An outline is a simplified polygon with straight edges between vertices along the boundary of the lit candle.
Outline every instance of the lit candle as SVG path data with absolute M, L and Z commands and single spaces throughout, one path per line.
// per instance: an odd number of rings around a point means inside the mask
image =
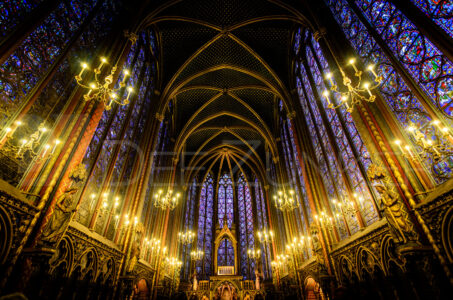
M 349 64 L 351 64 L 355 72 L 357 72 L 358 71 L 355 65 L 355 59 L 353 58 L 349 60 Z
M 101 69 L 104 63 L 108 62 L 107 61 L 105 57 L 101 57 L 101 62 L 98 68 L 98 70 L 102 70 Z
M 369 65 L 367 69 L 376 77 L 377 77 L 377 75 L 374 70 L 374 65 Z
M 3 142 L 4 140 L 9 134 L 12 130 L 10 127 L 7 127 L 5 130 L 5 132 L 0 142 Z
M 414 159 L 414 157 L 410 149 L 410 146 L 408 145 L 406 145 L 405 148 L 409 155 L 410 155 L 411 159 Z
M 328 103 L 329 106 L 331 104 L 329 96 L 329 93 L 326 89 L 323 93 L 323 95 L 326 99 Z
M 333 77 L 332 72 L 331 74 L 330 72 L 326 74 L 326 77 L 329 81 L 332 86 L 334 85 L 332 77 Z
M 21 142 L 21 146 L 19 148 L 17 152 L 17 156 L 18 155 L 21 153 L 22 149 L 27 142 L 26 138 L 25 140 L 24 138 Z
M 128 90 L 127 99 L 129 99 L 130 95 L 133 90 L 133 88 L 132 87 L 128 87 L 127 92 Z
M 85 70 L 87 67 L 88 69 L 88 65 L 84 62 L 81 64 L 82 68 L 82 69 L 79 74 L 78 77 L 82 77 L 81 76 Z
M 125 82 L 127 78 L 130 74 L 130 73 L 127 69 L 123 71 L 124 75 L 122 82 L 123 84 Z
M 53 148 L 51 152 L 51 154 L 54 154 L 55 151 L 57 146 L 60 142 L 58 139 L 54 141 L 56 142 L 55 143 Z
M 370 83 L 366 82 L 364 83 L 364 87 L 368 93 L 371 98 L 372 94 L 369 88 L 369 84 Z
M 47 152 L 50 147 L 49 143 L 48 145 L 47 143 L 44 148 L 44 150 L 41 157 L 44 158 L 45 157 Z
M 402 147 L 401 146 L 401 141 L 399 140 L 395 140 L 395 144 L 398 145 L 399 148 L 402 154 L 403 153 L 404 155 L 404 151 Z

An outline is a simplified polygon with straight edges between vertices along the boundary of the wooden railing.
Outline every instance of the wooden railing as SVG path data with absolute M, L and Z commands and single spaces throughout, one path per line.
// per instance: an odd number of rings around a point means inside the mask
M 234 266 L 219 266 L 218 269 L 218 275 L 234 275 Z

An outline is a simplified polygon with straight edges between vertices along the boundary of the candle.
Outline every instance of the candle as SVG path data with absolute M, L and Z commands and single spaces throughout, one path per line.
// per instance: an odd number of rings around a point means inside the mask
M 81 64 L 82 68 L 82 69 L 79 74 L 78 77 L 82 77 L 81 76 L 85 70 L 87 67 L 88 69 L 88 65 L 84 62 Z
M 333 86 L 334 85 L 332 77 L 332 72 L 331 74 L 330 72 L 326 74 L 326 78 L 329 79 L 330 84 Z
M 367 69 L 376 77 L 377 77 L 377 75 L 374 70 L 374 65 L 369 65 Z
M 401 146 L 401 141 L 399 140 L 395 140 L 395 144 L 398 145 L 399 148 L 402 154 L 403 153 L 404 154 L 403 148 Z
M 122 82 L 123 84 L 125 82 L 127 78 L 130 74 L 128 70 L 127 69 L 123 71 L 124 75 Z
M 28 141 L 24 139 L 21 141 L 21 145 L 18 150 L 16 155 L 19 155 L 21 153 L 22 149 L 27 142 Z
M 10 127 L 7 127 L 5 130 L 5 132 L 0 142 L 3 142 L 4 140 L 9 134 L 12 130 Z
M 358 71 L 355 65 L 355 59 L 353 58 L 349 60 L 349 64 L 351 64 L 355 72 L 357 72 Z
M 364 83 L 364 87 L 368 93 L 371 98 L 372 94 L 369 88 L 369 84 L 370 83 L 366 82 Z
M 60 142 L 58 139 L 54 141 L 56 142 L 55 143 L 53 148 L 51 152 L 51 154 L 54 154 L 55 151 L 57 146 Z
M 323 93 L 323 95 L 326 99 L 328 103 L 329 106 L 331 103 L 329 97 L 329 93 L 326 89 Z
M 45 157 L 47 152 L 50 147 L 49 143 L 48 145 L 47 143 L 44 148 L 44 150 L 41 157 L 44 158 Z
M 133 88 L 132 87 L 128 87 L 127 91 L 128 89 L 127 99 L 129 99 L 130 95 L 133 90 Z
M 107 61 L 105 57 L 101 57 L 101 62 L 98 68 L 99 72 L 100 71 L 104 63 L 108 62 Z

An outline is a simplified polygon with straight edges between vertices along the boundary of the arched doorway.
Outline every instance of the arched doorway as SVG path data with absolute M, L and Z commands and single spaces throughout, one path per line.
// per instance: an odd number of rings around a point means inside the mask
M 305 299 L 308 300 L 326 300 L 325 294 L 323 292 L 321 287 L 317 281 L 313 278 L 311 277 L 307 277 L 305 281 Z

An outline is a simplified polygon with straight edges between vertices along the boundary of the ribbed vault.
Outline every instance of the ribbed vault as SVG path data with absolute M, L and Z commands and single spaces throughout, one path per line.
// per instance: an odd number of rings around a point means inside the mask
M 171 101 L 174 131 L 174 149 L 179 162 L 184 162 L 183 168 L 188 170 L 203 167 L 205 172 L 216 166 L 223 169 L 225 159 L 231 164 L 240 164 L 254 173 L 264 176 L 266 152 L 270 152 L 272 157 L 279 156 L 275 140 L 278 136 L 277 112 L 280 100 L 288 112 L 292 111 L 289 90 L 290 53 L 294 29 L 301 25 L 310 26 L 304 16 L 300 12 L 304 10 L 299 1 L 232 0 L 197 1 L 192 0 L 155 2 L 142 26 L 153 26 L 159 37 L 160 54 L 160 89 L 161 97 L 158 111 L 163 114 Z M 186 171 L 186 183 L 199 171 Z

